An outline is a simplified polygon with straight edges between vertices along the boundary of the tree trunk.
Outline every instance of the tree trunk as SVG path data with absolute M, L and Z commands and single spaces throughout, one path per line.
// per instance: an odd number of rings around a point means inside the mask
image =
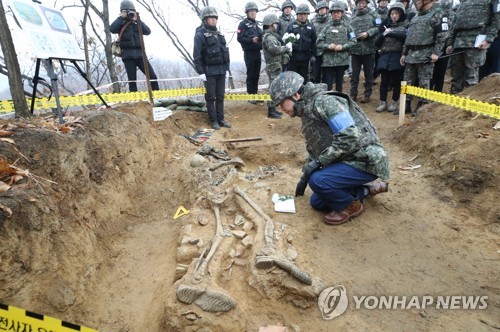
M 8 72 L 9 85 L 15 109 L 15 117 L 27 117 L 31 116 L 28 110 L 28 106 L 24 94 L 24 92 L 20 69 L 15 49 L 9 27 L 7 21 L 2 0 L 0 0 L 0 44 L 5 58 L 5 62 Z
M 83 19 L 81 22 L 82 32 L 83 38 L 83 42 L 85 57 L 85 62 L 86 74 L 89 81 L 91 80 L 90 67 L 89 51 L 89 47 L 87 29 L 87 24 L 89 12 L 89 0 L 81 0 L 82 4 L 84 7 L 84 14 Z M 90 89 L 90 85 L 87 81 L 87 89 Z
M 113 87 L 113 92 L 120 92 L 120 89 L 118 81 L 118 77 L 116 73 L 116 69 L 111 52 L 111 47 L 112 37 L 111 33 L 109 29 L 110 24 L 109 17 L 109 11 L 108 0 L 102 0 L 103 6 L 102 19 L 104 27 L 105 35 L 105 50 L 107 66 L 108 68 L 111 81 L 114 82 Z

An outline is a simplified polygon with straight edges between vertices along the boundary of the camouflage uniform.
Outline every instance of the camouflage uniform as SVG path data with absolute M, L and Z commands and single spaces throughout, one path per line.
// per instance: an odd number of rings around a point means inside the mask
M 377 7 L 376 11 L 379 16 L 383 22 L 388 17 L 389 9 L 388 7 L 383 8 Z
M 403 55 L 405 58 L 405 66 L 404 79 L 409 85 L 418 86 L 426 89 L 430 89 L 430 79 L 432 79 L 434 64 L 431 60 L 431 54 L 440 55 L 448 35 L 448 25 L 446 17 L 443 16 L 443 12 L 441 8 L 438 4 L 434 4 L 427 10 L 419 11 L 417 15 L 413 17 L 408 28 L 407 35 L 403 49 Z
M 389 164 L 387 152 L 381 143 L 372 124 L 358 105 L 345 94 L 325 91 L 320 84 L 307 83 L 303 88 L 300 99 L 295 105 L 293 116 L 301 117 L 303 132 L 311 160 L 316 160 L 324 167 L 314 172 L 310 178 L 309 185 L 314 193 L 310 200 L 314 208 L 339 211 L 343 209 L 354 201 L 356 196 L 362 201 L 364 197 L 363 192 L 363 184 L 374 180 L 378 177 L 384 180 L 389 179 Z M 296 80 L 299 76 L 295 73 L 285 72 L 278 77 L 270 89 L 271 97 L 277 102 L 291 96 L 290 86 L 294 85 L 290 80 Z M 330 187 L 330 184 L 345 175 L 337 173 L 339 167 L 354 174 L 363 171 L 362 179 L 355 176 L 349 177 L 349 182 L 343 183 L 343 187 Z
M 283 12 L 279 18 L 279 27 L 280 27 L 279 31 L 280 37 L 283 37 L 287 29 L 288 25 L 295 21 L 295 17 L 291 14 L 287 16 Z M 285 0 L 282 4 L 281 8 L 282 12 L 285 7 L 291 7 L 292 9 L 296 9 L 292 2 L 288 1 L 290 0 Z
M 453 47 L 453 52 L 458 54 L 451 56 L 450 63 L 452 80 L 451 93 L 455 94 L 470 86 L 478 84 L 479 67 L 485 63 L 487 49 L 474 48 L 476 37 L 481 34 L 486 35 L 485 41 L 491 43 L 495 38 L 499 30 L 500 14 L 500 0 L 463 0 L 460 4 L 458 8 L 451 28 L 449 44 Z
M 323 62 L 322 67 L 323 69 L 324 81 L 327 85 L 327 89 L 331 91 L 334 80 L 336 83 L 336 90 L 342 93 L 343 73 L 349 66 L 349 51 L 356 43 L 356 37 L 353 27 L 343 18 L 338 21 L 333 19 L 331 25 L 322 30 L 322 31 L 318 37 L 317 46 L 318 54 L 323 55 Z M 342 50 L 337 52 L 328 48 L 331 43 L 338 45 L 342 45 Z M 341 75 L 335 75 L 335 69 L 340 69 Z
M 328 6 L 325 1 L 319 1 L 316 10 L 317 13 L 311 21 L 315 28 L 317 34 L 319 34 L 324 28 L 332 23 L 332 19 L 328 12 Z M 321 70 L 323 58 L 318 49 L 316 53 L 316 61 L 312 67 L 311 65 L 311 71 L 310 76 L 312 82 L 317 83 L 323 82 L 322 75 L 322 70 Z M 322 15 L 318 15 L 319 8 L 326 8 L 327 10 L 326 14 Z
M 368 32 L 368 37 L 364 39 L 359 39 L 357 43 L 350 51 L 352 58 L 352 73 L 351 80 L 350 95 L 355 99 L 358 93 L 359 76 L 362 66 L 364 71 L 365 81 L 365 92 L 364 90 L 365 101 L 370 97 L 372 93 L 373 73 L 376 49 L 374 43 L 375 39 L 379 33 L 378 28 L 381 22 L 380 18 L 376 12 L 369 9 L 370 8 L 366 8 L 362 10 L 357 9 L 350 22 L 357 36 L 364 32 Z
M 262 40 L 263 52 L 266 65 L 265 69 L 269 79 L 269 86 L 277 76 L 281 73 L 283 69 L 283 65 L 287 64 L 289 60 L 289 51 L 286 46 L 284 46 L 279 33 L 271 31 L 270 29 L 266 29 L 263 36 Z M 277 113 L 275 109 L 277 105 L 273 105 L 272 101 L 267 103 L 269 112 L 272 113 L 272 112 Z

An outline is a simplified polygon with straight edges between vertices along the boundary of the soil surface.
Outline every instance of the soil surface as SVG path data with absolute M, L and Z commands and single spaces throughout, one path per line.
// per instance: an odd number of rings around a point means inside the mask
M 266 324 L 286 326 L 290 331 L 377 330 L 403 331 L 420 330 L 491 331 L 500 328 L 500 211 L 498 196 L 500 173 L 499 131 L 494 129 L 495 120 L 439 104 L 428 104 L 398 129 L 398 118 L 389 112 L 376 113 L 378 89 L 376 85 L 370 104 L 361 104 L 374 124 L 390 156 L 391 170 L 390 191 L 365 200 L 366 213 L 337 228 L 323 223 L 323 215 L 309 206 L 310 188 L 303 197 L 295 198 L 296 214 L 274 212 L 272 194 L 293 195 L 306 154 L 299 118 L 267 119 L 265 106 L 233 101 L 226 102 L 226 118 L 234 127 L 217 131 L 200 147 L 183 138 L 209 126 L 206 113 L 179 111 L 162 122 L 152 122 L 149 103 L 117 105 L 112 110 L 80 112 L 74 126 L 61 131 L 46 118 L 33 119 L 28 123 L 3 122 L 3 129 L 14 133 L 9 139 L 0 141 L 1 159 L 18 168 L 10 168 L 11 177 L 3 166 L 4 181 L 17 180 L 0 197 L 0 302 L 103 331 L 256 331 Z M 418 309 L 356 309 L 352 296 L 488 296 L 486 310 L 446 310 L 433 305 Z M 318 306 L 318 295 L 325 287 L 345 286 L 350 303 L 344 315 L 325 321 Z M 499 101 L 500 76 L 491 76 L 462 95 L 493 103 Z M 264 269 L 256 268 L 255 257 L 263 252 L 299 270 L 294 276 L 276 263 Z M 233 144 L 223 140 L 258 136 L 263 140 Z M 173 219 L 180 205 L 190 213 Z M 179 299 L 179 289 L 186 289 L 182 303 Z M 298 280 L 311 278 L 311 286 Z M 215 308 L 229 311 L 209 312 Z

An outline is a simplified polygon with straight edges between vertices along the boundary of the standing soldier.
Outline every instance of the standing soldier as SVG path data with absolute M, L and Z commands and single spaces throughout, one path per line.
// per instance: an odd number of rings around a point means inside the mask
M 248 2 L 245 6 L 245 11 L 247 18 L 240 22 L 237 32 L 237 39 L 241 46 L 244 52 L 244 59 L 247 71 L 246 86 L 248 94 L 257 94 L 258 90 L 258 83 L 260 74 L 261 66 L 262 32 L 255 19 L 258 11 L 257 3 L 253 2 Z
M 292 44 L 293 48 L 289 65 L 289 70 L 299 73 L 304 79 L 306 83 L 309 79 L 309 65 L 311 62 L 314 66 L 316 51 L 316 39 L 317 41 L 316 31 L 313 24 L 307 19 L 310 12 L 308 4 L 300 4 L 296 9 L 297 18 L 293 23 L 289 25 L 286 32 L 301 36 L 298 40 Z
M 381 73 L 380 96 L 380 105 L 377 107 L 376 112 L 383 112 L 386 110 L 395 114 L 399 114 L 398 107 L 398 103 L 400 96 L 401 80 L 404 72 L 404 68 L 400 63 L 403 47 L 406 37 L 406 31 L 409 23 L 406 19 L 404 5 L 399 2 L 395 2 L 391 7 L 389 11 L 389 19 L 380 30 L 380 33 L 375 42 L 376 46 L 380 48 L 380 55 L 377 64 L 377 71 Z M 391 83 L 393 88 L 392 97 L 392 103 L 388 106 L 387 101 L 389 86 Z
M 200 77 L 205 83 L 206 92 L 205 97 L 209 118 L 212 128 L 218 130 L 222 127 L 230 128 L 231 124 L 224 120 L 224 105 L 225 83 L 226 73 L 229 69 L 229 51 L 224 37 L 217 29 L 218 14 L 215 7 L 207 6 L 202 9 L 200 16 L 202 20 L 202 25 L 196 31 L 194 39 L 194 43 L 193 58 L 196 70 Z
M 353 47 L 356 43 L 356 36 L 353 29 L 343 16 L 344 10 L 343 2 L 336 1 L 331 4 L 330 11 L 332 19 L 331 25 L 322 30 L 318 37 L 317 46 L 318 54 L 322 54 L 323 58 L 322 68 L 323 72 L 323 80 L 327 85 L 327 90 L 331 90 L 335 81 L 335 90 L 342 93 L 342 88 L 344 73 L 349 65 L 349 49 Z
M 123 0 L 120 4 L 120 15 L 110 26 L 110 32 L 116 34 L 120 34 L 120 46 L 122 50 L 122 60 L 124 64 L 129 83 L 129 92 L 137 92 L 137 67 L 144 73 L 146 72 L 143 55 L 139 31 L 139 26 L 137 20 L 137 16 L 133 2 L 128 0 Z M 151 83 L 152 90 L 159 90 L 159 84 L 154 70 L 149 61 L 145 60 L 148 67 Z M 151 29 L 141 20 L 140 22 L 143 35 L 150 35 Z
M 403 54 L 400 60 L 401 65 L 405 66 L 404 79 L 409 85 L 418 86 L 426 89 L 430 89 L 430 80 L 433 74 L 434 63 L 439 59 L 439 55 L 446 41 L 448 34 L 448 26 L 446 17 L 444 17 L 441 7 L 433 2 L 433 0 L 416 0 L 417 15 L 413 17 L 407 31 L 407 35 L 403 49 Z M 405 109 L 405 113 L 411 113 L 411 98 L 407 98 Z M 421 99 L 418 103 L 416 108 L 412 114 L 415 115 L 417 110 L 425 101 Z
M 327 26 L 331 25 L 332 19 L 328 12 L 328 6 L 326 1 L 319 1 L 316 6 L 316 14 L 312 21 L 316 31 L 317 35 Z M 318 54 L 315 54 L 316 58 L 315 66 L 312 66 L 312 72 L 311 81 L 314 83 L 319 83 L 323 82 L 322 75 L 322 55 Z
M 264 58 L 266 63 L 266 67 L 265 69 L 269 79 L 269 86 L 273 81 L 283 70 L 283 65 L 287 64 L 289 60 L 289 56 L 291 49 L 284 45 L 278 32 L 279 26 L 279 20 L 277 16 L 273 14 L 269 14 L 264 17 L 263 22 L 264 34 L 262 39 Z M 277 119 L 281 118 L 282 113 L 276 110 L 275 106 L 272 102 L 268 102 L 268 117 L 271 118 Z
M 386 20 L 388 17 L 389 10 L 388 5 L 388 0 L 377 0 L 378 5 L 376 10 L 379 16 L 382 21 Z
M 444 83 L 445 76 L 448 65 L 449 57 L 440 57 L 437 62 L 434 63 L 434 67 L 433 74 L 432 78 L 430 82 L 430 89 L 435 91 L 442 92 L 443 91 Z M 451 22 L 453 22 L 454 12 L 452 9 L 453 5 L 453 0 L 439 0 L 438 4 L 439 4 L 444 12 L 443 14 L 446 18 L 451 30 Z M 443 49 L 440 54 L 446 54 L 446 44 Z
M 291 14 L 292 10 L 295 10 L 295 7 L 293 3 L 289 0 L 285 0 L 282 4 L 281 6 L 282 14 L 279 18 L 279 31 L 280 37 L 284 37 L 283 36 L 287 29 L 291 22 L 292 23 L 295 19 L 295 17 Z
M 485 63 L 487 49 L 496 37 L 500 27 L 500 4 L 499 0 L 462 0 L 458 8 L 451 29 L 449 42 L 446 52 L 450 54 L 454 53 L 450 59 L 451 73 L 451 93 L 455 94 L 461 91 L 465 88 L 478 84 L 479 67 Z
M 356 6 L 356 10 L 351 19 L 351 24 L 357 36 L 357 44 L 350 50 L 352 71 L 350 91 L 351 98 L 357 100 L 359 80 L 360 71 L 363 66 L 365 81 L 365 85 L 364 97 L 359 101 L 362 103 L 369 103 L 372 92 L 373 78 L 373 73 L 375 62 L 375 56 L 376 50 L 374 42 L 378 34 L 378 28 L 381 22 L 380 18 L 376 12 L 371 10 L 367 6 L 367 0 L 355 0 Z

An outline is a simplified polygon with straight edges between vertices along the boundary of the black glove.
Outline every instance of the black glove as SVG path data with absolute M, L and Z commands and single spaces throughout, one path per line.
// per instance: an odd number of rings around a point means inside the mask
M 316 170 L 320 169 L 322 165 L 316 160 L 311 160 L 305 167 L 303 171 L 303 175 L 297 185 L 295 195 L 298 196 L 303 196 L 304 193 L 308 183 L 311 176 Z

